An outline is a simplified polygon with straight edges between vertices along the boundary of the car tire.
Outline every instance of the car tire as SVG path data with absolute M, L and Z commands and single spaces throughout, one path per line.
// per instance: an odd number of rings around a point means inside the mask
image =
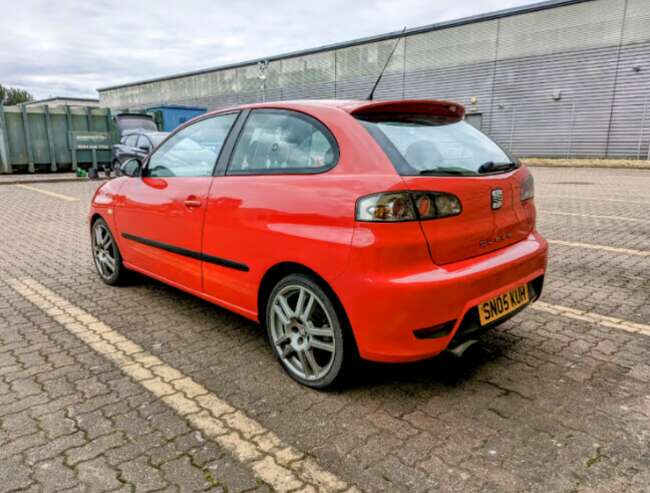
M 128 272 L 123 264 L 121 254 L 114 238 L 106 222 L 102 218 L 98 218 L 94 222 L 91 229 L 91 239 L 93 260 L 98 274 L 100 278 L 105 284 L 113 286 L 124 284 L 128 276 Z
M 266 307 L 266 327 L 268 339 L 274 353 L 288 374 L 296 381 L 311 388 L 322 389 L 339 385 L 343 381 L 344 367 L 352 357 L 346 349 L 347 344 L 343 318 L 337 309 L 331 297 L 315 279 L 303 274 L 293 274 L 285 277 L 278 282 L 270 293 Z

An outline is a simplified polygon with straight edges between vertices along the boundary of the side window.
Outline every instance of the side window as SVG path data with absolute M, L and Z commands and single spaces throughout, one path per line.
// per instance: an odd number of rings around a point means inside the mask
M 140 135 L 137 142 L 137 147 L 140 148 L 146 148 L 151 151 L 152 145 L 150 141 L 146 136 L 142 135 Z
M 168 139 L 150 158 L 144 176 L 157 177 L 192 177 L 211 176 L 222 146 L 237 116 L 237 113 L 230 113 L 205 119 L 186 127 Z
M 233 154 L 228 170 L 229 174 L 289 173 L 304 172 L 321 172 L 335 165 L 338 159 L 338 147 L 330 132 L 318 121 L 301 113 L 283 110 L 253 110 L 247 120 Z
M 126 137 L 126 140 L 125 145 L 132 147 L 136 147 L 137 135 L 138 134 L 134 134 Z
M 122 137 L 120 140 L 120 144 L 125 145 L 127 140 L 127 137 Z

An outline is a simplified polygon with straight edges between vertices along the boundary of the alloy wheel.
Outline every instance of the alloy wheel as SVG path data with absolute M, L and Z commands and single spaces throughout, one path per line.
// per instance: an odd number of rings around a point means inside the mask
M 97 221 L 93 228 L 92 244 L 93 248 L 93 255 L 96 266 L 99 273 L 102 278 L 109 280 L 114 277 L 117 267 L 117 256 L 113 238 L 106 225 L 101 221 Z
M 281 289 L 274 297 L 271 302 L 270 327 L 270 335 L 274 348 L 282 362 L 289 371 L 302 379 L 311 381 L 320 379 L 327 375 L 334 363 L 337 352 L 337 346 L 331 317 L 316 293 L 303 285 L 295 284 L 289 284 Z

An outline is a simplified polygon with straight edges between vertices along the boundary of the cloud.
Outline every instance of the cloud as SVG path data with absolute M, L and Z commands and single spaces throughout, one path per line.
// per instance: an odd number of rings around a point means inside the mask
M 93 0 L 60 0 L 56 2 L 48 0 L 4 0 L 12 4 L 4 7 L 0 28 L 0 83 L 26 89 L 39 98 L 55 95 L 96 97 L 96 88 L 205 68 L 319 46 L 401 29 L 404 25 L 413 27 L 533 2 L 524 0 L 403 0 L 399 2 L 384 0 L 323 0 L 316 2 L 242 0 L 233 1 L 195 0 L 167 1 L 157 0 L 121 1 Z

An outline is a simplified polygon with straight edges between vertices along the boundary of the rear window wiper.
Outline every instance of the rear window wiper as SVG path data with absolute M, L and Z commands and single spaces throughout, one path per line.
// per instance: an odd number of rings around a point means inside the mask
M 474 175 L 475 173 L 470 170 L 460 168 L 444 167 L 440 167 L 438 168 L 428 169 L 419 171 L 419 175 L 457 175 L 461 176 Z
M 487 161 L 481 165 L 478 169 L 478 173 L 480 174 L 498 171 L 505 171 L 516 168 L 517 164 L 513 162 L 501 163 L 498 164 L 493 161 Z

